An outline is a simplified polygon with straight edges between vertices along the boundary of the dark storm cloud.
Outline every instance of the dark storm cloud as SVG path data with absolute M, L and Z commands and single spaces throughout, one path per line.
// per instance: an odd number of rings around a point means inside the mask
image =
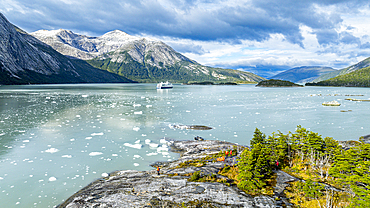
M 240 40 L 248 40 L 261 41 L 269 39 L 272 34 L 283 34 L 286 41 L 303 46 L 302 42 L 303 38 L 299 27 L 303 25 L 312 28 L 312 33 L 316 34 L 319 43 L 324 45 L 338 42 L 353 43 L 356 39 L 348 35 L 343 37 L 334 30 L 342 23 L 341 13 L 356 13 L 357 9 L 368 5 L 368 1 L 326 0 L 307 0 L 303 1 L 289 0 L 212 1 L 202 0 L 116 0 L 107 1 L 93 0 L 75 0 L 54 1 L 48 0 L 20 1 L 0 0 L 4 8 L 0 9 L 13 23 L 30 32 L 40 29 L 56 29 L 63 28 L 95 35 L 99 35 L 117 28 L 133 35 L 140 34 L 148 34 L 154 36 L 163 36 L 208 41 L 222 41 L 240 44 Z M 19 5 L 15 7 L 11 5 Z

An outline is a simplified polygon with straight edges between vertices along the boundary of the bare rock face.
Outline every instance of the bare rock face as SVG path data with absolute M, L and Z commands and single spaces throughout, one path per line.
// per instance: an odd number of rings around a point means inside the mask
M 55 51 L 53 48 L 30 35 L 13 25 L 0 12 L 0 84 L 45 84 L 68 83 L 88 83 L 125 82 L 133 82 L 121 76 L 120 76 L 97 69 L 83 61 L 77 60 L 72 60 Z
M 237 148 L 242 149 L 243 147 L 228 142 L 212 141 L 177 141 L 171 142 L 171 149 L 182 154 L 180 159 L 172 162 L 159 162 L 153 166 L 162 165 L 161 175 L 157 175 L 157 170 L 147 171 L 140 171 L 130 170 L 113 172 L 107 177 L 95 181 L 75 194 L 58 207 L 61 208 L 104 207 L 206 207 L 265 207 L 263 208 L 275 207 L 276 202 L 272 197 L 266 196 L 261 196 L 253 197 L 246 194 L 235 186 L 228 186 L 223 183 L 195 182 L 189 182 L 187 174 L 200 171 L 204 174 L 217 174 L 220 168 L 224 166 L 224 162 L 211 162 L 201 167 L 196 167 L 192 166 L 179 168 L 178 165 L 182 162 L 190 160 L 202 158 L 210 154 L 217 153 L 221 150 Z M 223 177 L 218 174 L 217 177 Z

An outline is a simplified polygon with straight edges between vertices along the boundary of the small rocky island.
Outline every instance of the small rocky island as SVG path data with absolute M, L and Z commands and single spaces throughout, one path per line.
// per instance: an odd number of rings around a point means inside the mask
M 283 192 L 287 182 L 297 180 L 282 171 L 277 171 L 277 181 L 274 192 L 275 196 L 251 196 L 242 191 L 227 177 L 219 173 L 226 167 L 236 166 L 241 153 L 246 147 L 228 142 L 205 140 L 203 141 L 173 141 L 169 142 L 172 151 L 180 153 L 181 157 L 178 160 L 170 162 L 158 162 L 152 165 L 154 170 L 146 171 L 126 170 L 110 173 L 109 176 L 96 180 L 81 190 L 76 193 L 57 207 L 62 208 L 103 207 L 196 207 L 263 207 L 265 208 L 274 207 L 283 202 L 274 200 L 279 194 Z M 218 155 L 226 150 L 232 150 L 232 156 L 220 159 Z M 157 174 L 156 167 L 160 167 L 160 175 Z
M 265 80 L 260 82 L 255 86 L 258 87 L 304 87 L 301 85 L 299 85 L 289 81 L 279 80 L 273 79 L 269 79 L 271 80 Z

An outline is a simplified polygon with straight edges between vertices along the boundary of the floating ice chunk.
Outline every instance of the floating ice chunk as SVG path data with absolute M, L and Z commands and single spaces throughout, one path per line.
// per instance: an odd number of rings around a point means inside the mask
M 96 156 L 104 154 L 101 152 L 92 152 L 88 154 L 90 155 L 88 156 Z
M 92 133 L 91 136 L 100 136 L 105 134 L 102 132 L 98 133 Z
M 167 152 L 161 152 L 161 153 L 163 156 L 168 155 L 170 154 Z
M 140 149 L 142 148 L 142 145 L 140 144 L 133 144 L 135 145 L 128 143 L 124 143 L 125 146 L 133 148 Z
M 161 138 L 160 143 L 167 143 L 166 139 L 162 139 Z
M 58 149 L 54 148 L 50 148 L 44 151 L 50 153 L 55 153 L 59 151 Z
M 25 140 L 22 142 L 26 143 L 31 142 L 29 140 Z
M 119 155 L 117 154 L 112 154 L 113 157 L 117 157 Z
M 82 117 L 80 115 L 76 115 L 77 119 L 78 118 Z
M 192 111 L 186 110 L 186 113 L 190 113 Z
M 133 130 L 135 131 L 139 131 L 141 129 L 138 127 L 134 127 Z
M 70 139 L 70 141 L 75 141 L 74 137 L 73 139 Z
M 136 144 L 140 143 L 140 140 L 136 140 L 138 141 L 135 141 L 135 145 Z
M 134 112 L 134 114 L 143 114 L 143 112 L 141 111 L 137 111 L 139 112 Z
M 101 176 L 104 177 L 108 177 L 110 175 L 107 173 L 102 173 Z
M 91 138 L 93 137 L 87 137 L 84 139 L 89 140 L 93 139 Z
M 50 182 L 58 180 L 54 177 L 50 177 L 49 180 Z
M 147 109 L 148 108 L 152 107 L 152 105 L 146 105 Z
M 64 155 L 61 157 L 66 158 L 72 158 L 72 155 Z
M 1 133 L 0 136 L 6 135 L 5 134 L 5 133 Z
M 81 97 L 85 98 L 89 96 L 87 95 L 81 95 Z
M 0 177 L 0 180 L 3 180 L 5 178 Z
M 144 137 L 148 136 L 146 134 L 142 134 L 143 138 Z
M 151 156 L 158 155 L 158 153 L 156 151 L 155 153 L 154 152 L 146 154 L 147 156 Z
M 135 104 L 132 106 L 136 107 L 140 107 L 142 105 L 140 104 Z
M 155 143 L 151 143 L 148 145 L 152 148 L 157 148 L 159 145 Z
M 135 166 L 139 166 L 139 164 L 137 163 L 132 164 Z
M 146 139 L 145 142 L 145 144 L 149 144 L 151 141 L 152 140 Z
M 168 150 L 168 148 L 166 147 L 158 147 L 157 150 L 157 152 L 167 152 Z
M 134 155 L 134 158 L 141 158 L 141 156 L 139 155 Z

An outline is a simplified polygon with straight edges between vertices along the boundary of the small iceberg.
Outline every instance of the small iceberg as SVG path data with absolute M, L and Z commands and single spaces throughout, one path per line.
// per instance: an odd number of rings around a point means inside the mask
M 90 155 L 88 156 L 97 156 L 103 154 L 102 152 L 92 152 L 88 154 Z
M 58 180 L 54 177 L 50 177 L 49 180 L 50 182 Z
M 168 147 L 166 146 L 162 146 L 157 148 L 157 152 L 168 152 Z
M 327 106 L 340 106 L 341 104 L 339 102 L 335 101 L 329 101 L 331 102 L 326 102 L 322 103 L 322 105 Z
M 151 143 L 149 144 L 150 148 L 156 148 L 160 145 L 155 143 Z
M 51 148 L 47 150 L 44 151 L 50 153 L 55 153 L 59 151 L 59 150 L 55 148 Z
M 124 143 L 125 146 L 137 149 L 141 149 L 142 147 L 142 145 L 140 144 L 133 144 L 135 145 L 128 143 Z

